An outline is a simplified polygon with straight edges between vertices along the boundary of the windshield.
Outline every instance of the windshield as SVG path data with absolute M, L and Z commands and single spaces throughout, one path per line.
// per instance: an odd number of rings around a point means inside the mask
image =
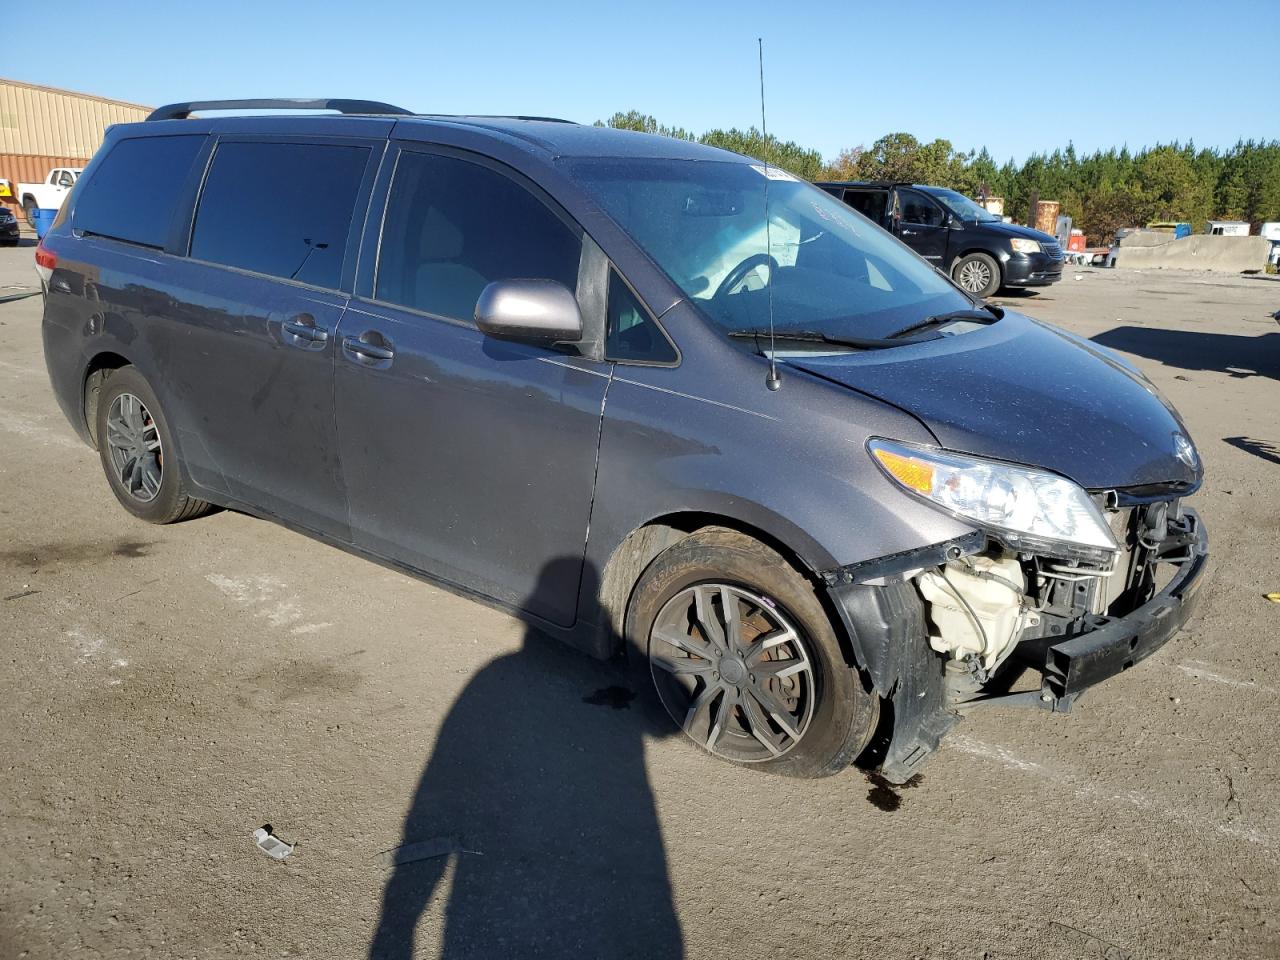
M 751 164 L 713 161 L 592 159 L 565 161 L 568 171 L 704 313 L 726 332 L 762 329 L 768 327 L 770 281 L 775 325 L 781 335 L 789 331 L 865 337 L 882 336 L 925 318 L 973 307 L 945 278 L 879 227 L 823 191 L 778 169 Z M 764 212 L 766 182 L 768 187 L 769 225 L 767 238 Z
M 929 191 L 929 195 L 938 201 L 952 213 L 963 221 L 989 222 L 1000 221 L 1001 217 L 991 213 L 969 198 L 952 190 L 939 189 Z

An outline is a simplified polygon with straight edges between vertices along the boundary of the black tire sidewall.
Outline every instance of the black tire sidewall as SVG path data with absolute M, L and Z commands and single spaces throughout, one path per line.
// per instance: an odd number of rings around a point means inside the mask
M 648 661 L 648 637 L 657 615 L 673 596 L 696 583 L 714 581 L 739 586 L 773 600 L 801 630 L 816 665 L 817 704 L 809 727 L 800 742 L 780 758 L 750 763 L 716 757 L 746 767 L 789 776 L 809 778 L 831 775 L 849 767 L 872 734 L 878 714 L 878 703 L 865 689 L 857 670 L 847 664 L 830 620 L 812 585 L 775 551 L 757 541 L 724 528 L 713 528 L 687 536 L 650 564 L 636 585 L 626 622 L 628 660 L 634 682 L 645 690 L 650 701 L 658 701 Z
M 182 513 L 188 502 L 181 476 L 181 465 L 171 429 L 160 402 L 146 380 L 133 367 L 126 367 L 112 373 L 103 383 L 97 407 L 96 430 L 100 459 L 110 487 L 122 506 L 135 516 L 152 523 L 167 523 Z M 145 406 L 155 422 L 160 440 L 163 459 L 160 490 L 150 502 L 139 501 L 126 490 L 116 476 L 110 457 L 106 427 L 107 416 L 115 399 L 124 392 L 136 396 Z
M 1002 283 L 1002 272 L 998 261 L 988 254 L 977 252 L 968 254 L 955 263 L 952 270 L 952 277 L 967 293 L 981 298 L 985 298 L 993 295 L 999 290 Z M 991 271 L 992 278 L 990 284 L 983 291 L 969 291 L 961 285 L 958 276 L 964 263 L 978 261 L 985 263 Z

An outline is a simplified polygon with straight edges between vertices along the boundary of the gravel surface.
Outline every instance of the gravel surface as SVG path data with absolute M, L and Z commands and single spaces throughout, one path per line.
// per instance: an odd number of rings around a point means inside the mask
M 1277 957 L 1280 953 L 1280 765 L 1273 743 L 1280 716 L 1280 607 L 1263 596 L 1280 588 L 1280 352 L 1280 283 L 1195 273 L 1072 270 L 1048 292 L 1000 301 L 1129 354 L 1183 411 L 1208 468 L 1197 502 L 1208 524 L 1216 569 L 1198 622 L 1154 657 L 1089 694 L 1069 716 L 996 708 L 963 722 L 912 788 L 893 792 L 855 770 L 821 782 L 793 782 L 719 764 L 697 752 L 630 699 L 616 670 L 535 637 L 509 616 L 267 523 L 227 512 L 172 527 L 147 526 L 116 507 L 93 451 L 77 442 L 51 397 L 40 349 L 40 298 L 0 304 L 0 771 L 0 958 L 298 956 L 423 956 L 1029 958 Z M 0 286 L 34 283 L 30 247 L 0 251 Z M 251 833 L 266 823 L 296 850 L 279 862 L 256 849 Z

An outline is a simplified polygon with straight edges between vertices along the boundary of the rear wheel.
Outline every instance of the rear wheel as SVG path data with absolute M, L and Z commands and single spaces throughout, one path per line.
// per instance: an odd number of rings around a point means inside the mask
M 791 776 L 816 777 L 834 774 L 850 765 L 869 739 L 878 717 L 878 700 L 866 691 L 857 672 L 846 663 L 833 628 L 813 586 L 770 547 L 726 528 L 708 528 L 682 539 L 653 562 L 638 581 L 628 613 L 627 632 L 632 654 L 668 714 L 692 741 L 724 760 Z
M 34 211 L 38 208 L 35 200 L 32 196 L 28 196 L 23 199 L 22 206 L 25 218 L 29 226 L 35 227 L 34 215 Z
M 975 252 L 960 258 L 952 267 L 952 277 L 966 292 L 982 298 L 994 295 L 1001 285 L 1002 277 L 1000 267 L 994 258 L 985 253 Z
M 153 390 L 142 376 L 132 367 L 125 367 L 111 373 L 103 385 L 98 399 L 96 433 L 101 461 L 109 483 L 118 500 L 133 515 L 152 523 L 165 524 L 193 518 L 209 511 L 210 505 L 192 497 L 186 492 L 171 430 Z

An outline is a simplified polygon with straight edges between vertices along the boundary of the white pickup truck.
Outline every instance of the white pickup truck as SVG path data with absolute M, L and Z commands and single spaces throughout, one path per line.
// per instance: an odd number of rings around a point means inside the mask
M 82 167 L 60 167 L 51 169 L 44 182 L 38 183 L 18 183 L 16 193 L 28 222 L 32 224 L 34 208 L 59 209 L 82 171 Z

